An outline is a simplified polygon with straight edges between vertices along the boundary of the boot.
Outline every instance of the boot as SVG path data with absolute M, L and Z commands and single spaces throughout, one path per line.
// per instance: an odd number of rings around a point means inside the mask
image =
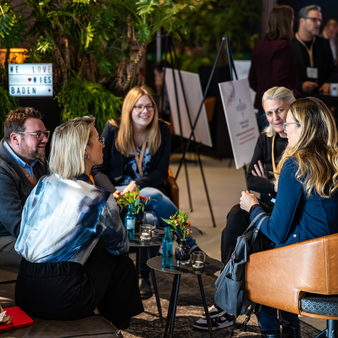
M 278 331 L 262 331 L 261 336 L 263 338 L 280 338 L 281 336 L 280 332 Z

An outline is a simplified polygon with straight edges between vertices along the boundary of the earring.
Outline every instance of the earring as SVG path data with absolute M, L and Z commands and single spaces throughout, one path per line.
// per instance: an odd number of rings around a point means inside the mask
M 90 160 L 90 155 L 89 154 L 85 154 L 84 158 L 86 159 L 84 160 Z

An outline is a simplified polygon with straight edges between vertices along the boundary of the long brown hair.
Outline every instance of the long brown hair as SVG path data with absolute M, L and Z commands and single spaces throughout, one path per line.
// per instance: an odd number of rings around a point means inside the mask
M 287 40 L 291 40 L 293 35 L 292 28 L 292 21 L 294 17 L 294 12 L 293 8 L 287 5 L 275 5 L 269 15 L 269 17 L 266 31 L 265 38 L 269 40 L 277 40 L 282 39 Z
M 331 197 L 338 187 L 338 148 L 337 144 L 338 140 L 336 125 L 333 115 L 326 105 L 321 100 L 311 97 L 299 99 L 290 105 L 290 111 L 297 123 L 298 121 L 302 128 L 300 136 L 296 144 L 292 147 L 288 146 L 285 151 L 278 165 L 277 171 L 279 174 L 285 161 L 290 157 L 294 157 L 298 164 L 298 169 L 296 175 L 297 179 L 303 183 L 304 189 L 307 195 L 311 195 L 315 191 L 322 197 L 327 198 Z
M 147 128 L 148 130 L 147 146 L 151 155 L 155 154 L 160 146 L 161 142 L 161 135 L 160 131 L 159 124 L 158 110 L 155 102 L 149 90 L 146 87 L 142 86 L 132 88 L 127 94 L 123 102 L 121 116 L 121 120 L 115 144 L 118 151 L 120 151 L 124 156 L 128 156 L 129 154 L 133 152 L 133 148 L 134 140 L 133 135 L 134 133 L 131 115 L 135 105 L 139 99 L 143 96 L 147 96 L 151 101 L 154 107 L 154 113 L 152 121 Z M 109 122 L 115 125 L 117 125 L 116 121 L 110 120 Z

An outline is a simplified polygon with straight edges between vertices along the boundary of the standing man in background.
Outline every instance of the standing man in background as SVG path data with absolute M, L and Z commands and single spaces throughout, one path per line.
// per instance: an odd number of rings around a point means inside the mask
M 330 86 L 329 82 L 334 82 L 334 64 L 332 54 L 328 40 L 325 39 L 318 36 L 322 20 L 321 7 L 316 5 L 310 5 L 300 9 L 298 14 L 299 24 L 298 30 L 291 41 L 291 45 L 295 56 L 298 73 L 299 85 L 299 89 L 306 95 L 312 92 L 317 91 L 327 94 L 330 92 Z
M 49 138 L 50 133 L 46 128 L 41 119 L 41 114 L 36 110 L 30 107 L 26 107 L 10 111 L 4 123 L 4 137 L 0 144 L 0 211 L 0 265 L 19 265 L 21 258 L 14 250 L 15 242 L 20 230 L 21 216 L 23 207 L 28 196 L 40 177 L 48 173 L 48 169 L 47 162 L 45 158 L 45 148 Z

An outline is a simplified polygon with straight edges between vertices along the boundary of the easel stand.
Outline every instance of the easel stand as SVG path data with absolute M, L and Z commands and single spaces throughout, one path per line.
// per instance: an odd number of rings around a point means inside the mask
M 194 135 L 194 128 L 195 130 L 200 115 L 202 110 L 203 104 L 205 99 L 215 72 L 216 66 L 218 62 L 221 55 L 224 43 L 226 43 L 228 60 L 229 67 L 230 73 L 230 80 L 233 81 L 233 72 L 235 73 L 236 81 L 238 78 L 237 72 L 236 70 L 230 45 L 227 37 L 222 37 L 220 45 L 210 74 L 206 87 L 204 91 L 203 96 L 197 115 L 193 124 L 191 128 L 191 132 L 188 139 L 175 177 L 177 179 L 182 165 L 185 160 L 185 156 L 190 146 L 191 140 Z M 243 166 L 245 177 L 246 180 L 246 165 Z M 210 202 L 208 197 L 209 208 L 211 207 Z
M 202 162 L 200 155 L 200 145 L 196 141 L 194 130 L 197 124 L 198 118 L 200 114 L 203 104 L 204 98 L 199 109 L 199 112 L 195 121 L 194 125 L 193 125 L 189 108 L 186 97 L 183 83 L 180 70 L 178 70 L 178 80 L 173 70 L 173 82 L 175 94 L 176 109 L 178 113 L 178 117 L 181 140 L 183 140 L 183 129 L 180 110 L 178 97 L 177 86 L 177 81 L 180 81 L 180 86 L 182 89 L 182 93 L 184 100 L 185 107 L 188 114 L 188 117 L 191 130 L 191 133 L 186 145 L 184 154 L 180 162 L 179 169 L 174 178 L 177 179 L 182 164 L 184 164 L 187 187 L 190 209 L 193 211 L 191 195 L 187 163 L 186 164 L 185 154 L 190 145 L 191 139 L 198 144 L 196 150 L 205 192 L 209 208 L 212 221 L 213 227 L 216 227 L 216 225 L 213 213 L 208 190 L 205 178 Z M 169 41 L 169 37 L 167 36 L 165 47 L 168 48 L 165 52 L 166 58 L 169 50 L 169 54 L 171 59 L 171 64 L 173 69 L 178 69 L 178 67 L 175 67 L 175 62 L 177 59 L 174 46 L 172 40 Z

